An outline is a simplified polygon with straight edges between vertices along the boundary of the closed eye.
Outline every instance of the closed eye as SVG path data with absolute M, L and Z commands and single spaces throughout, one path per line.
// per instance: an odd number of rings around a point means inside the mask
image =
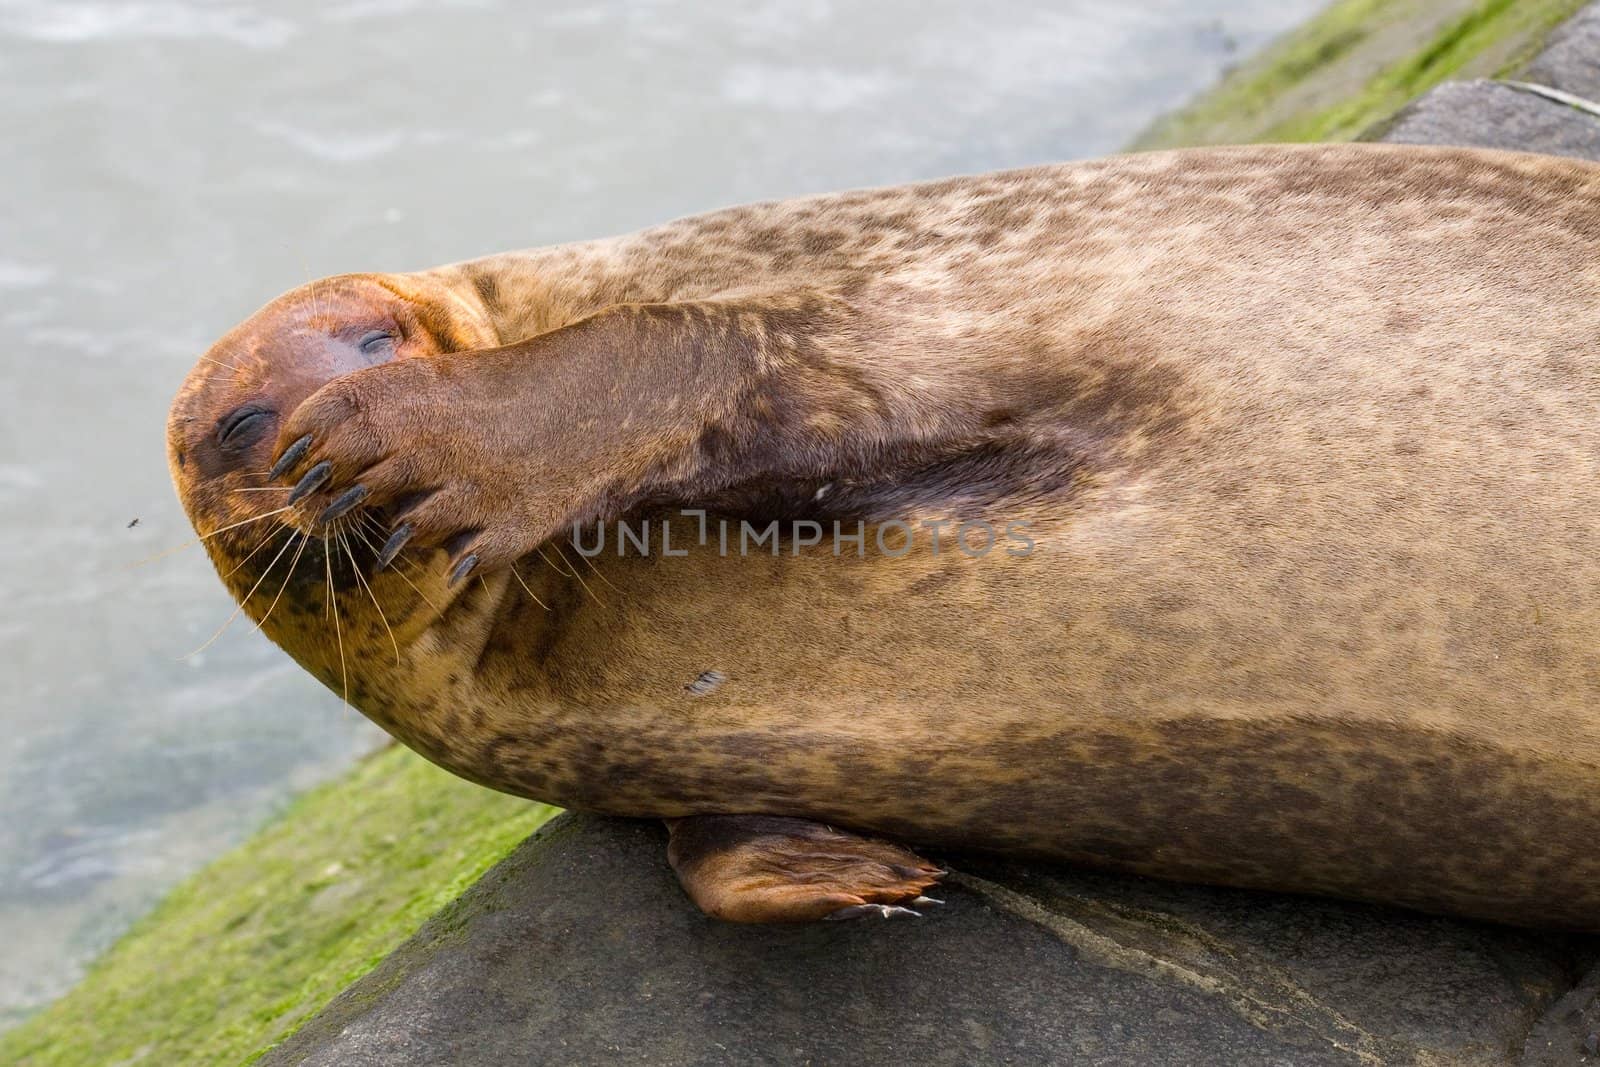
M 373 330 L 364 334 L 358 342 L 358 348 L 363 354 L 372 355 L 379 354 L 393 348 L 395 337 L 389 332 L 380 330 Z
M 248 404 L 235 409 L 218 421 L 217 440 L 222 447 L 231 450 L 242 449 L 259 441 L 271 426 L 276 413 L 260 405 Z

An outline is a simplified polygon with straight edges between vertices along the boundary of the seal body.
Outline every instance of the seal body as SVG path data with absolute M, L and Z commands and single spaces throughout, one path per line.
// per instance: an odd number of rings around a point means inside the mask
M 1510 922 L 1600 930 L 1600 714 L 1600 488 L 1600 167 L 1568 160 L 1462 150 L 1333 146 L 1243 148 L 1136 156 L 732 209 L 607 241 L 508 254 L 411 275 L 344 276 L 281 297 L 217 344 L 175 400 L 168 438 L 179 493 L 230 589 L 277 644 L 390 732 L 440 765 L 487 786 L 581 809 L 655 818 L 747 814 L 815 820 L 932 847 L 1000 849 L 1172 878 L 1335 895 Z M 702 529 L 787 522 L 776 548 L 724 552 Z M 579 554 L 619 520 L 651 529 L 655 550 Z M 950 533 L 973 521 L 1020 534 L 979 556 L 951 547 Z M 815 545 L 790 535 L 799 521 L 827 531 Z

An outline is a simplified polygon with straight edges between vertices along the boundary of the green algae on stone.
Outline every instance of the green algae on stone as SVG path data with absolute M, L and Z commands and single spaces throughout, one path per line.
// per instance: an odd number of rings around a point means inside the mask
M 165 1066 L 250 1062 L 381 960 L 555 812 L 554 808 L 499 794 L 454 778 L 403 748 L 391 748 L 364 761 L 343 778 L 300 797 L 275 823 L 180 886 L 112 948 L 67 996 L 0 1039 L 0 1063 L 31 1067 L 144 1063 Z
M 1586 0 L 1337 0 L 1323 12 L 1226 76 L 1217 87 L 1150 127 L 1131 146 L 1138 150 L 1203 144 L 1351 140 L 1388 117 L 1413 98 L 1448 78 L 1500 76 L 1530 58 L 1554 28 L 1584 5 Z

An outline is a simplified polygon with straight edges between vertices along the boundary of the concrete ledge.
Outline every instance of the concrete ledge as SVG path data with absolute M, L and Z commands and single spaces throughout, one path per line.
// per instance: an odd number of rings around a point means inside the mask
M 1527 88 L 1501 82 L 1475 81 L 1442 84 L 1398 114 L 1383 132 L 1381 140 L 1396 143 L 1469 146 L 1536 152 L 1600 161 L 1600 117 Z
M 1520 75 L 1523 80 L 1544 85 L 1593 100 L 1600 99 L 1600 7 L 1589 6 L 1580 12 L 1561 27 L 1551 38 L 1543 52 L 1524 68 Z
M 1323 1067 L 1380 1063 L 1506 1064 L 1516 1062 L 1530 1033 L 1578 980 L 1593 946 L 1585 941 L 1328 901 L 1184 886 L 976 859 L 960 859 L 943 907 L 922 918 L 758 929 L 713 922 L 691 908 L 665 863 L 665 833 L 657 824 L 564 815 L 556 819 L 263 1062 L 270 1065 L 587 1063 L 714 1064 L 793 1063 L 1260 1065 Z

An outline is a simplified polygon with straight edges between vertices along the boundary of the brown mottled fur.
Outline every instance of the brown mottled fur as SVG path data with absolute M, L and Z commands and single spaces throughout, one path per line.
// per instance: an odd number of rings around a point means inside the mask
M 338 278 L 282 297 L 217 344 L 209 358 L 239 368 L 230 381 L 202 362 L 175 402 L 168 436 L 179 493 L 202 534 L 265 510 L 261 471 L 304 432 L 337 476 L 292 517 L 303 530 L 338 489 L 371 481 L 374 515 L 418 517 L 416 546 L 372 582 L 398 651 L 347 560 L 323 560 L 316 541 L 264 629 L 308 669 L 429 759 L 490 787 L 591 810 L 646 816 L 758 813 L 821 820 L 931 845 L 1001 848 L 1166 876 L 1387 901 L 1489 919 L 1600 930 L 1600 558 L 1600 168 L 1576 161 L 1462 150 L 1353 146 L 1245 148 L 1129 157 L 731 209 L 611 240 L 510 254 L 415 274 Z M 595 558 L 596 575 L 541 545 L 573 519 L 681 506 L 847 520 L 955 516 L 1031 522 L 1031 556 L 918 551 L 904 558 L 834 556 L 828 546 L 782 557 Z M 287 565 L 267 573 L 260 523 L 206 542 L 250 616 L 265 614 Z M 217 420 L 251 397 L 273 405 L 277 433 L 230 457 L 213 440 Z M 368 368 L 340 335 L 378 318 L 400 322 L 399 359 Z M 445 567 L 471 550 L 483 556 L 477 577 L 450 589 Z M 338 639 L 321 611 L 327 568 L 344 622 Z M 709 670 L 726 679 L 707 693 L 690 684 Z

